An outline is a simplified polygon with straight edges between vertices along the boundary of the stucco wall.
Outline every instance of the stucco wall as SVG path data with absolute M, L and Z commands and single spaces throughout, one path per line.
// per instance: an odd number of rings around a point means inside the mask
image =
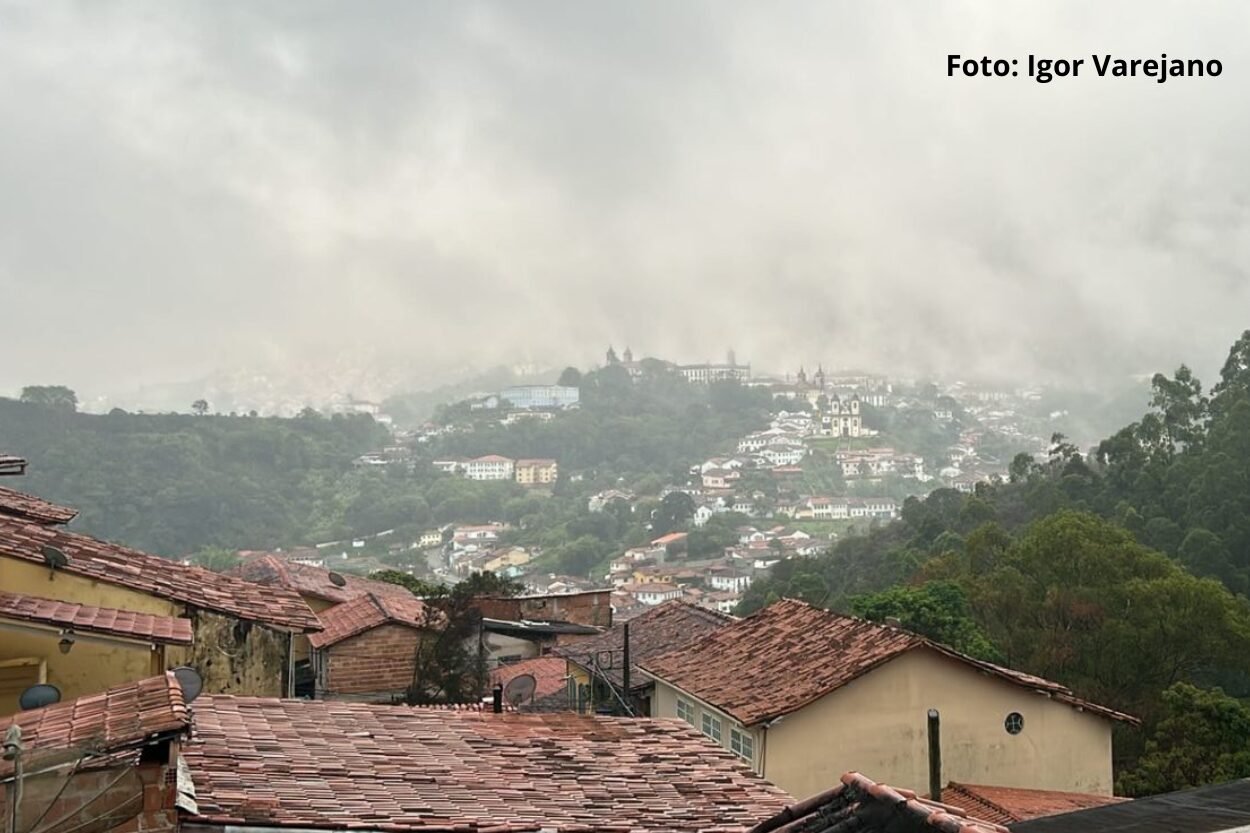
M 204 679 L 204 693 L 213 693 L 276 697 L 286 696 L 289 634 L 255 623 L 208 611 L 191 609 L 188 613 L 193 625 L 195 643 L 192 647 L 170 646 L 167 650 L 167 661 L 171 666 L 185 664 L 196 668 Z
M 721 721 L 722 733 L 720 744 L 727 749 L 731 749 L 731 728 L 751 736 L 754 754 L 750 762 L 752 769 L 759 773 L 764 762 L 764 751 L 761 746 L 762 730 L 745 727 L 727 714 L 665 684 L 657 681 L 650 700 L 652 717 L 678 718 L 677 703 L 679 698 L 691 704 L 693 711 L 691 723 L 695 729 L 702 731 L 702 716 L 706 713 Z
M 1110 794 L 1112 789 L 1111 722 L 977 671 L 933 652 L 922 650 L 907 653 L 791 715 L 767 731 L 764 776 L 796 796 L 805 797 L 830 787 L 847 770 L 858 770 L 876 780 L 922 792 L 927 791 L 927 709 L 937 708 L 941 715 L 943 782 L 949 781 Z M 1004 729 L 1004 719 L 1013 711 L 1024 716 L 1024 731 L 1014 736 Z
M 174 602 L 134 590 L 60 571 L 50 571 L 47 567 L 0 555 L 0 584 L 6 591 L 72 602 L 166 616 L 179 616 L 181 606 Z
M 36 634 L 0 629 L 0 661 L 30 657 L 44 659 L 46 666 L 46 682 L 58 687 L 65 701 L 151 676 L 164 670 L 163 652 L 141 645 L 105 644 L 77 639 L 67 654 L 61 653 L 58 646 L 61 636 L 57 633 Z M 17 692 L 0 694 L 0 717 L 18 711 Z

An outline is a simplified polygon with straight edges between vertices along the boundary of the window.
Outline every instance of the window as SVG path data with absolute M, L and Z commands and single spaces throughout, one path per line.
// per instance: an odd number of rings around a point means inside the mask
M 722 739 L 722 729 L 720 720 L 706 713 L 702 715 L 702 732 L 719 743 Z
M 1007 715 L 1004 722 L 1004 727 L 1009 734 L 1016 735 L 1022 732 L 1024 724 L 1024 718 L 1019 712 L 1012 712 Z
M 684 700 L 678 699 L 677 704 L 677 717 L 693 725 L 694 723 L 694 710 L 691 704 Z
M 731 741 L 730 745 L 731 751 L 739 756 L 749 763 L 753 762 L 753 738 L 749 733 L 733 728 L 731 731 Z

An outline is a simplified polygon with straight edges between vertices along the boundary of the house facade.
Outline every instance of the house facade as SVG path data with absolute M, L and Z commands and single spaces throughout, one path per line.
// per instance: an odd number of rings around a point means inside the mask
M 466 460 L 459 464 L 459 468 L 463 471 L 464 477 L 471 480 L 488 481 L 512 480 L 514 477 L 515 463 L 512 459 L 497 455 L 487 455 L 482 457 Z
M 1080 699 L 1061 685 L 974 660 L 907 631 L 827 612 L 793 600 L 782 600 L 688 648 L 642 663 L 643 670 L 656 681 L 651 715 L 683 719 L 742 758 L 767 779 L 798 796 L 818 793 L 847 770 L 875 771 L 896 785 L 923 792 L 928 787 L 926 715 L 935 708 L 941 717 L 943 774 L 950 780 L 1109 795 L 1112 788 L 1112 727 L 1116 721 L 1136 722 L 1131 717 Z
M 558 480 L 558 464 L 556 460 L 550 459 L 521 459 L 516 461 L 514 469 L 516 482 L 525 486 L 550 486 Z

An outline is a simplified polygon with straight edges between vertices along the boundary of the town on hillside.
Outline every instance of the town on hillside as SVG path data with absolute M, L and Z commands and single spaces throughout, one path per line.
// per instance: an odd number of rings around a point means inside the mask
M 1250 4 L 941 3 L 545 2 L 0 1 L 0 833 L 1250 833 L 1250 205 L 1247 182 Z

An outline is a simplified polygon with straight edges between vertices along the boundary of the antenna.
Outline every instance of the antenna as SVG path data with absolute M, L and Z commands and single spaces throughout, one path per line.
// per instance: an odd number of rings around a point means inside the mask
M 503 695 L 505 700 L 513 706 L 517 706 L 527 699 L 532 702 L 537 686 L 535 677 L 530 674 L 521 674 L 509 681 L 504 689 Z
M 331 583 L 332 584 L 338 587 L 345 587 L 347 582 L 345 577 L 339 573 L 332 571 L 328 573 L 328 578 Z
M 19 695 L 19 707 L 23 712 L 39 708 L 59 702 L 61 698 L 61 691 L 54 685 L 41 683 L 30 686 Z
M 50 545 L 44 545 L 41 549 L 41 553 L 44 560 L 50 571 L 49 579 L 53 578 L 53 573 L 58 569 L 66 567 L 70 561 L 69 556 L 65 554 L 62 550 Z
M 188 666 L 177 666 L 172 671 L 182 690 L 184 701 L 189 703 L 196 699 L 203 689 L 203 677 L 195 668 Z

